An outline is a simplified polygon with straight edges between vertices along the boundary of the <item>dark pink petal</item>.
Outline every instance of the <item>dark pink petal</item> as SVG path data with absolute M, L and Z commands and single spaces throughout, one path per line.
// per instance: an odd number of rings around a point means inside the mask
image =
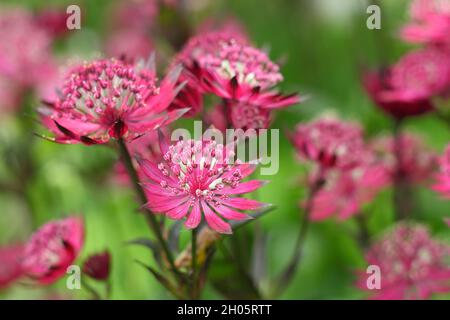
M 269 206 L 269 204 L 263 203 L 255 200 L 242 198 L 232 198 L 224 200 L 223 199 L 222 203 L 230 207 L 232 207 L 241 210 L 255 210 L 263 208 L 267 206 Z
M 252 219 L 252 217 L 234 210 L 226 206 L 222 205 L 218 206 L 214 206 L 214 210 L 227 220 L 247 220 Z
M 207 203 L 202 201 L 202 207 L 205 218 L 208 225 L 211 229 L 223 234 L 231 234 L 232 232 L 231 226 L 218 217 L 210 208 Z
M 224 188 L 216 193 L 221 194 L 243 194 L 251 192 L 265 185 L 269 181 L 257 180 L 251 180 L 253 181 L 249 181 L 241 183 L 236 187 L 235 188 L 229 187 Z
M 186 216 L 187 213 L 189 209 L 189 201 L 187 201 L 182 204 L 172 209 L 167 211 L 166 214 L 170 219 L 178 220 Z
M 188 218 L 185 223 L 185 226 L 189 229 L 193 229 L 197 227 L 200 224 L 201 220 L 201 212 L 200 208 L 199 201 L 197 200 L 194 205 L 191 212 L 188 217 Z

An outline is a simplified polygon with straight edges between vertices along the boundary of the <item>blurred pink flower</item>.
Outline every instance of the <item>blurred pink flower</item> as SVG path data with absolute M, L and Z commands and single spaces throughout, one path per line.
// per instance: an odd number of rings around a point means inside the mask
M 35 22 L 34 17 L 28 12 L 23 9 L 15 8 L 13 9 L 2 9 L 0 16 L 0 56 L 0 77 L 4 77 L 20 86 L 28 88 L 46 77 L 46 65 L 52 61 L 50 49 L 51 49 L 51 38 L 49 34 Z
M 426 227 L 418 225 L 399 224 L 376 243 L 372 247 L 367 253 L 366 258 L 368 264 L 379 266 L 381 270 L 381 290 L 371 290 L 374 299 L 392 300 L 397 299 L 426 299 L 437 293 L 450 293 L 450 269 L 445 260 L 449 254 L 450 247 L 432 239 Z M 361 272 L 359 283 L 360 288 L 367 290 L 366 280 L 368 276 L 365 272 Z
M 371 202 L 375 197 L 389 182 L 389 178 L 386 168 L 382 165 L 374 163 L 370 163 L 358 167 L 352 170 L 346 171 L 342 171 L 338 170 L 329 172 L 326 176 L 325 184 L 316 194 L 313 199 L 310 216 L 311 220 L 322 220 L 332 216 L 336 216 L 338 220 L 345 220 L 356 214 L 360 213 L 361 207 L 366 204 Z
M 21 265 L 21 261 L 23 249 L 23 245 L 14 245 L 12 246 L 0 247 L 0 290 L 6 288 L 10 285 L 16 280 L 22 276 L 23 272 Z
M 113 57 L 124 60 L 131 63 L 137 62 L 140 59 L 148 59 L 148 58 L 154 50 L 154 46 L 150 40 L 148 35 L 142 32 L 138 32 L 133 30 L 120 30 L 111 34 L 107 41 L 105 50 L 108 56 Z
M 412 21 L 401 30 L 401 37 L 406 41 L 414 43 L 424 43 L 448 46 L 450 46 L 450 0 L 414 0 L 411 6 L 410 13 Z
M 434 190 L 438 192 L 445 198 L 446 198 L 450 199 L 450 144 L 449 144 L 443 154 L 439 161 L 440 163 L 440 171 L 438 176 L 437 177 L 437 182 L 433 187 Z
M 359 165 L 365 158 L 366 154 L 361 128 L 353 123 L 348 123 L 332 118 L 323 117 L 308 123 L 299 123 L 290 138 L 300 158 L 315 162 L 324 170 L 332 168 L 347 169 L 352 169 Z
M 112 15 L 114 26 L 119 29 L 123 29 L 132 30 L 136 32 L 148 32 L 155 22 L 156 19 L 159 12 L 158 1 L 152 0 L 122 0 L 115 3 L 119 4 L 115 7 Z
M 180 117 L 187 109 L 167 111 L 168 107 L 180 89 L 176 84 L 180 69 L 175 69 L 158 85 L 153 59 L 146 64 L 142 62 L 132 65 L 116 59 L 107 60 L 97 60 L 77 66 L 68 72 L 61 90 L 62 96 L 53 102 L 46 102 L 47 108 L 41 108 L 42 121 L 57 137 L 48 139 L 62 143 L 74 143 L 95 144 L 108 142 L 111 138 L 116 139 L 123 138 L 128 141 L 135 139 L 156 128 L 166 125 Z
M 267 205 L 254 200 L 243 198 L 238 196 L 255 190 L 264 185 L 264 181 L 254 180 L 246 182 L 240 181 L 255 171 L 256 165 L 233 162 L 234 153 L 229 146 L 218 144 L 214 141 L 189 141 L 180 141 L 170 147 L 163 142 L 160 144 L 164 154 L 164 161 L 156 164 L 146 160 L 140 160 L 142 172 L 151 180 L 144 184 L 148 200 L 147 207 L 154 212 L 163 213 L 169 218 L 177 220 L 187 217 L 184 225 L 190 229 L 196 228 L 200 223 L 203 215 L 209 227 L 217 232 L 228 234 L 232 233 L 231 226 L 224 220 L 244 220 L 252 217 L 241 212 L 248 210 L 257 210 Z
M 67 20 L 68 16 L 66 12 L 65 8 L 48 8 L 50 9 L 45 9 L 41 11 L 37 14 L 35 18 L 36 24 L 46 31 L 54 38 L 62 37 L 67 34 L 69 30 L 67 27 Z
M 25 275 L 44 285 L 53 283 L 66 274 L 67 267 L 71 265 L 77 257 L 83 245 L 84 239 L 84 224 L 82 218 L 78 217 L 69 217 L 69 218 L 49 222 L 36 231 L 25 246 L 23 256 L 22 267 Z
M 403 134 L 400 139 L 401 149 L 401 161 L 400 168 L 397 168 L 397 162 L 395 154 L 395 142 L 393 137 L 389 136 L 385 136 L 379 137 L 373 140 L 371 146 L 383 162 L 391 176 L 392 182 L 398 169 L 399 169 L 402 178 L 410 183 L 418 183 L 423 182 L 432 177 L 437 165 L 437 155 L 426 147 L 420 137 L 409 134 Z
M 434 48 L 428 48 L 406 54 L 398 63 L 388 69 L 382 70 L 379 72 L 369 72 L 364 77 L 364 85 L 370 96 L 377 105 L 396 118 L 423 114 L 433 109 L 430 99 L 434 96 L 446 94 L 450 87 L 450 63 L 449 54 L 444 51 Z

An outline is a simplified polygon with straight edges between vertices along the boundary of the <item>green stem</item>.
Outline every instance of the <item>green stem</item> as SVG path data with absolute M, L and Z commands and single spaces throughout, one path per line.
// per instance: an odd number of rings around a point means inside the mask
M 306 236 L 309 228 L 310 222 L 310 215 L 312 207 L 313 200 L 315 195 L 322 187 L 324 182 L 322 172 L 320 172 L 318 176 L 311 186 L 308 197 L 306 203 L 299 230 L 295 244 L 294 248 L 294 252 L 289 263 L 281 274 L 276 284 L 272 294 L 274 297 L 278 296 L 286 289 L 295 273 L 298 267 L 301 257 Z
M 192 297 L 194 300 L 197 296 L 197 249 L 196 251 L 197 243 L 197 228 L 194 228 L 192 231 L 191 257 L 193 258 L 191 259 L 192 265 Z
M 150 210 L 144 208 L 146 219 L 150 227 L 154 233 L 168 261 L 172 271 L 180 284 L 183 282 L 183 278 L 181 274 L 175 265 L 173 256 L 166 242 L 160 229 L 159 224 L 156 218 Z M 138 196 L 142 204 L 147 204 L 147 199 L 145 193 L 140 183 L 139 178 L 135 169 L 129 152 L 123 139 L 119 139 L 118 142 L 119 147 L 121 156 L 133 185 L 136 193 Z

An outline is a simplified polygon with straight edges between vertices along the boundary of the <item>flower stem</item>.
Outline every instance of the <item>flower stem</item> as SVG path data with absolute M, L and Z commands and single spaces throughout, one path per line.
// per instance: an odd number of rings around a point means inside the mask
M 323 178 L 322 172 L 320 172 L 310 188 L 308 197 L 306 201 L 304 212 L 301 221 L 301 225 L 297 237 L 294 248 L 294 252 L 289 263 L 279 277 L 278 281 L 276 282 L 275 287 L 271 295 L 276 297 L 280 295 L 287 287 L 295 273 L 300 262 L 304 244 L 309 227 L 310 223 L 310 215 L 312 207 L 313 200 L 315 195 L 322 187 L 324 183 Z
M 402 167 L 403 159 L 402 152 L 403 154 L 402 131 L 402 120 L 395 120 L 394 125 L 393 131 L 394 135 L 394 153 L 396 161 L 396 166 L 394 174 L 393 200 L 394 208 L 397 219 L 403 219 L 408 217 L 409 215 L 410 208 L 409 208 L 407 196 L 409 192 L 404 176 L 403 168 Z
M 191 258 L 192 266 L 192 297 L 194 300 L 197 296 L 197 249 L 196 251 L 197 243 L 197 228 L 192 229 L 192 237 L 191 242 L 192 240 L 191 249 L 191 254 L 192 260 Z
M 177 279 L 181 284 L 183 282 L 183 278 L 181 274 L 175 265 L 174 261 L 173 256 L 164 238 L 159 226 L 158 222 L 156 218 L 150 210 L 144 208 L 146 219 L 150 227 L 154 233 L 169 263 L 171 270 L 174 274 Z M 123 139 L 119 139 L 118 142 L 119 147 L 121 156 L 133 185 L 136 193 L 138 196 L 142 204 L 147 203 L 147 199 L 144 191 L 139 181 L 139 178 L 135 169 L 129 152 Z

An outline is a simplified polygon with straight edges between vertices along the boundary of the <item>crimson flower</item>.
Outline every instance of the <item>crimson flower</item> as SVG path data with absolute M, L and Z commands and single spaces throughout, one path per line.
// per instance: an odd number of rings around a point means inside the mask
M 376 104 L 389 114 L 396 118 L 418 115 L 431 111 L 433 107 L 430 99 L 434 96 L 446 94 L 450 87 L 450 60 L 447 52 L 434 48 L 428 48 L 406 54 L 397 64 L 389 68 L 375 72 L 368 72 L 364 77 L 364 86 L 369 95 Z
M 69 217 L 69 218 L 49 222 L 36 231 L 25 246 L 23 255 L 22 266 L 24 274 L 35 280 L 40 284 L 45 285 L 53 283 L 66 274 L 66 270 L 74 261 L 77 257 L 83 245 L 84 239 L 84 224 L 82 219 L 78 217 Z
M 212 140 L 202 141 L 180 141 L 170 147 L 161 140 L 161 149 L 163 153 L 163 161 L 157 164 L 147 160 L 140 160 L 141 169 L 150 181 L 144 184 L 148 200 L 147 207 L 154 212 L 163 213 L 171 219 L 178 220 L 186 217 L 185 226 L 190 229 L 196 228 L 200 223 L 203 215 L 209 227 L 217 232 L 228 234 L 232 233 L 231 226 L 224 220 L 244 220 L 252 217 L 240 211 L 263 209 L 266 204 L 253 200 L 236 196 L 254 191 L 264 185 L 266 181 L 254 180 L 245 182 L 241 181 L 255 170 L 256 165 L 234 161 L 234 152 L 231 147 L 219 144 Z
M 341 121 L 337 119 L 323 117 L 308 123 L 302 123 L 297 126 L 294 133 L 291 136 L 291 140 L 300 158 L 306 160 L 313 161 L 325 170 L 332 168 L 347 169 L 352 169 L 361 163 L 366 156 L 366 152 L 362 135 L 362 131 L 360 127 L 354 124 Z
M 50 140 L 62 143 L 70 143 L 99 144 L 108 142 L 111 138 L 129 141 L 133 140 L 156 128 L 166 125 L 181 116 L 187 109 L 168 111 L 167 109 L 181 87 L 175 85 L 181 68 L 175 69 L 158 85 L 153 59 L 146 65 L 141 61 L 135 66 L 113 58 L 106 60 L 97 60 L 77 66 L 68 72 L 61 90 L 61 97 L 53 102 L 45 102 L 48 107 L 41 110 L 43 122 L 56 136 Z
M 450 248 L 448 245 L 437 242 L 431 238 L 426 227 L 419 225 L 413 225 L 401 224 L 398 225 L 372 246 L 367 253 L 366 258 L 368 264 L 379 266 L 381 271 L 381 288 L 374 293 L 372 297 L 375 299 L 390 300 L 399 299 L 426 299 L 435 293 L 448 293 L 450 290 L 450 269 L 444 260 L 448 257 Z M 368 276 L 365 272 L 360 274 L 359 285 L 362 289 L 367 289 L 366 282 Z

